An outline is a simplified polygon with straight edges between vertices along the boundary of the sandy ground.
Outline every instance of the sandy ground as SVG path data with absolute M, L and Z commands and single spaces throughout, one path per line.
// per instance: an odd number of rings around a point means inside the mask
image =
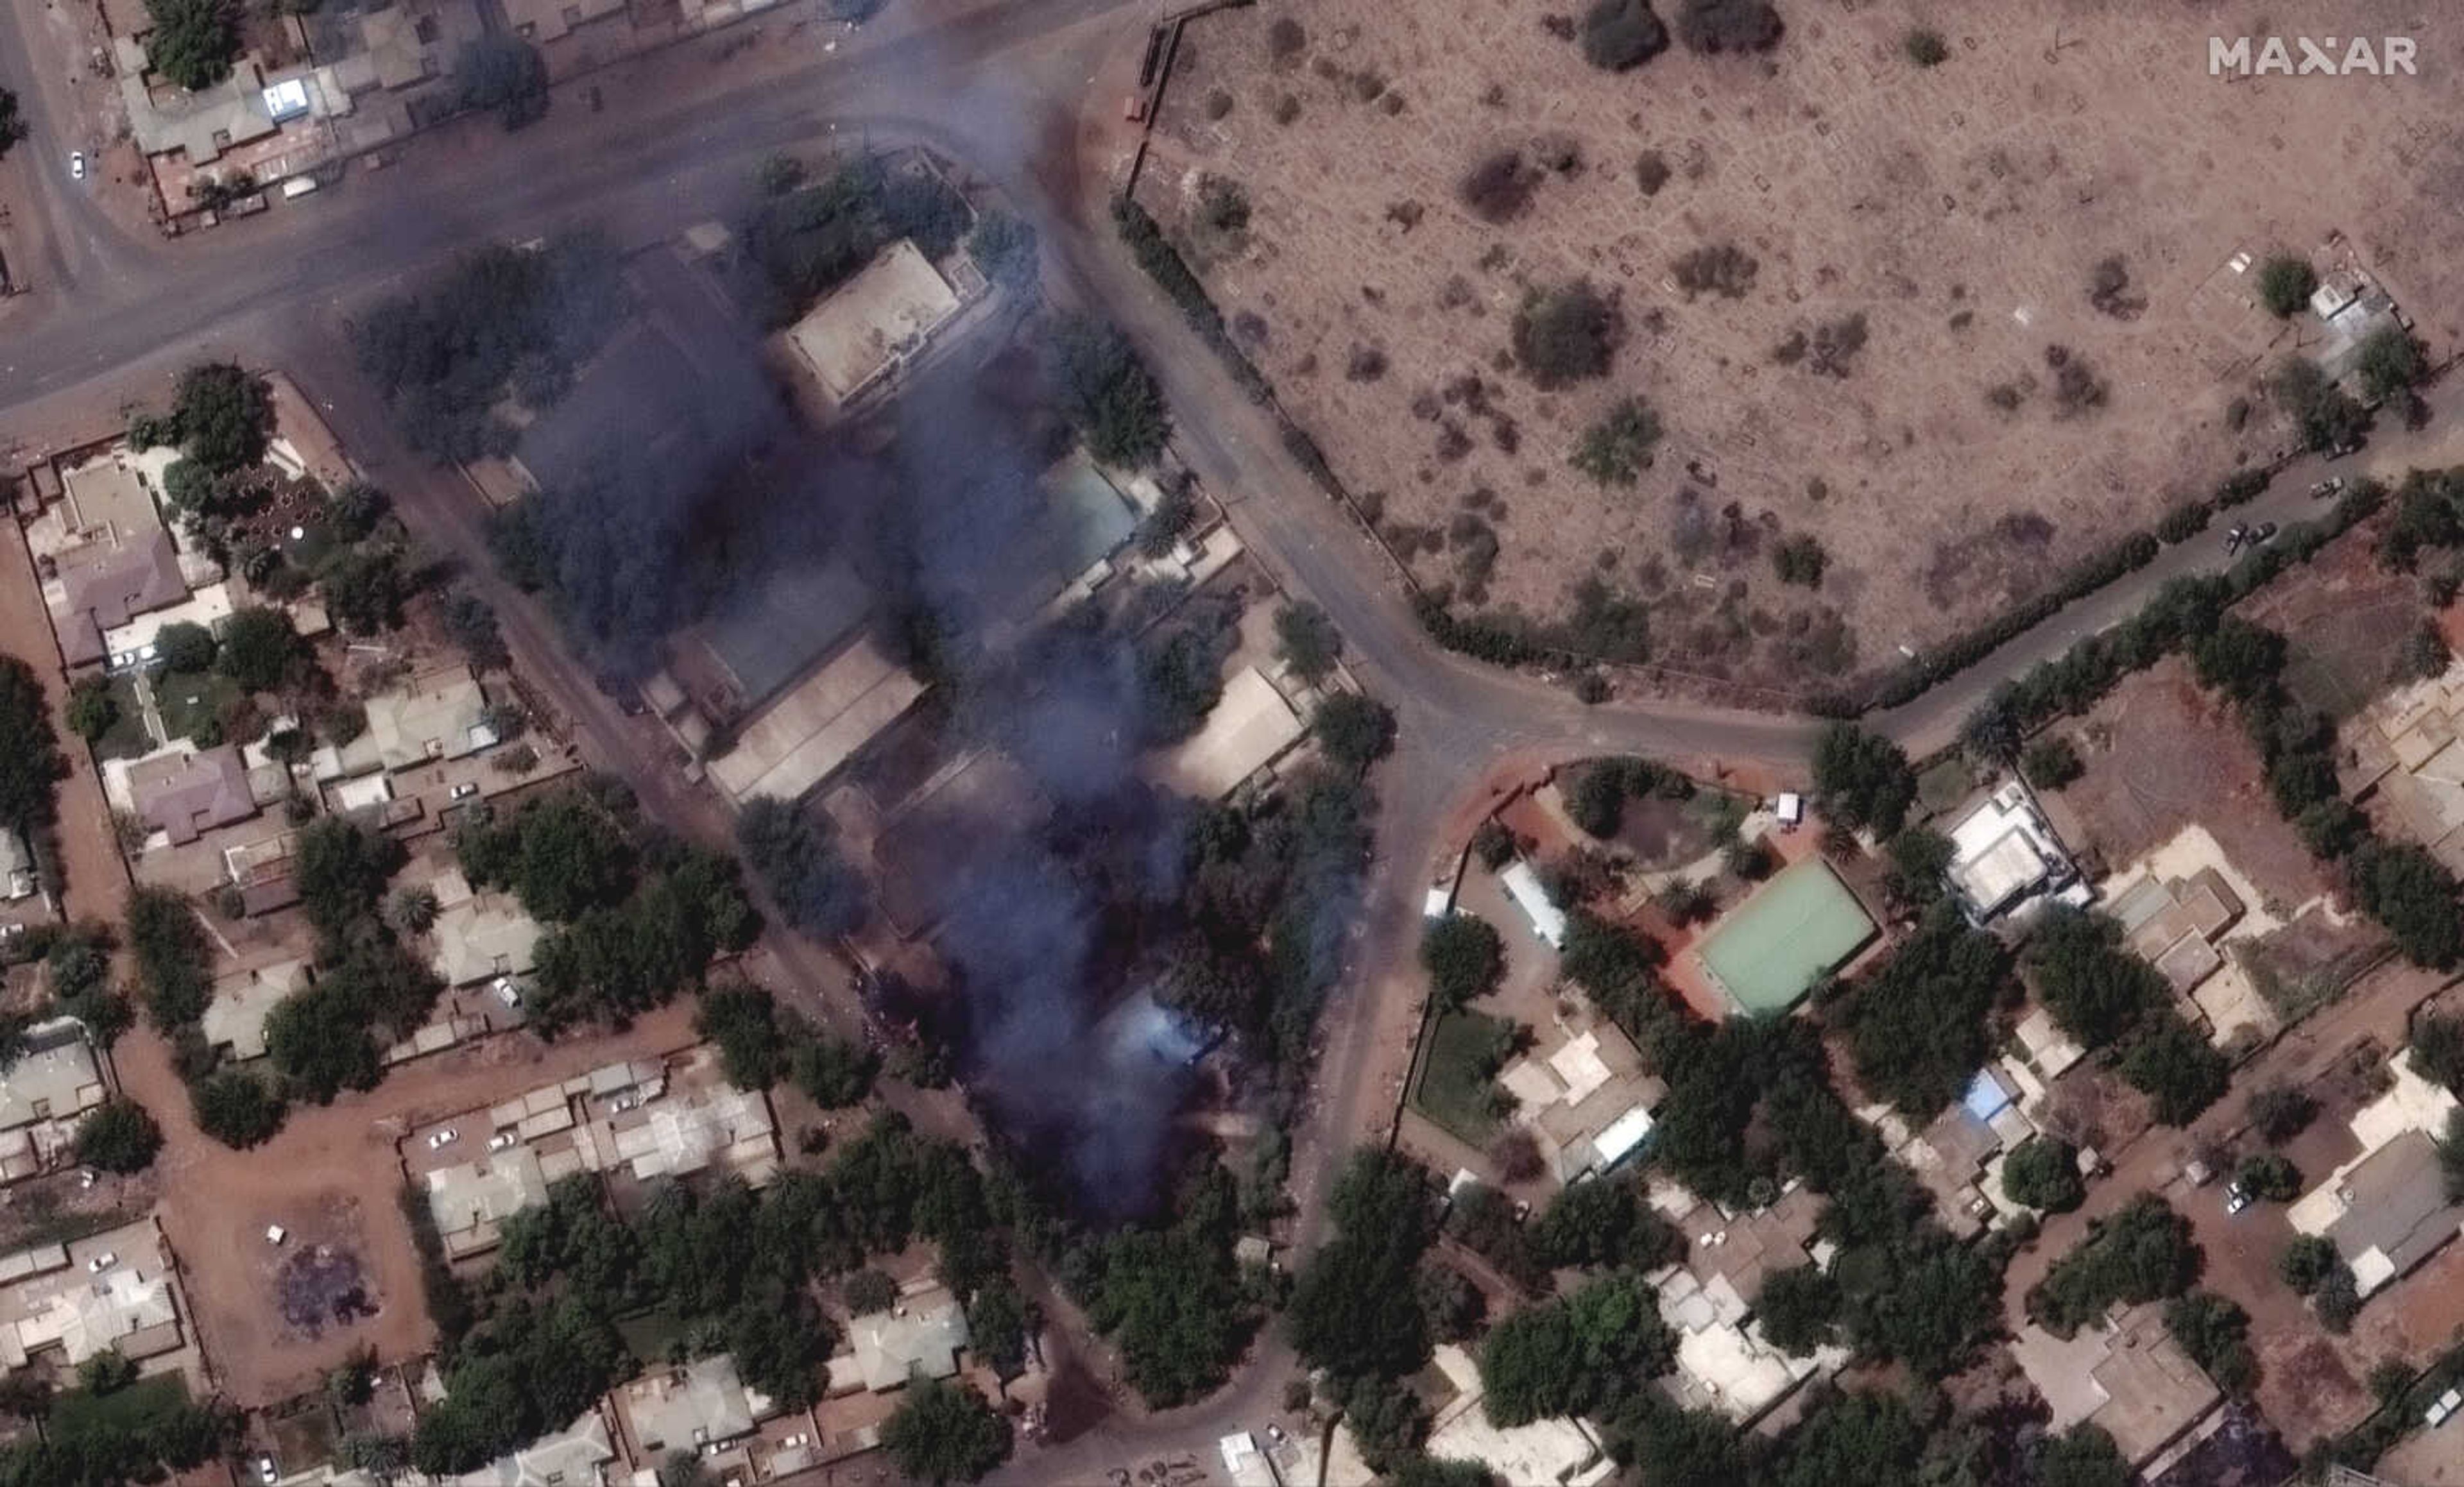
M 2238 250 L 2319 250 L 2338 232 L 2418 317 L 2433 348 L 2451 342 L 2458 269 L 2431 256 L 2464 185 L 2464 146 L 2441 122 L 2457 101 L 2454 69 L 2426 66 L 2416 78 L 2209 78 L 2205 37 L 2249 19 L 2209 8 L 1998 0 L 1930 17 L 1897 7 L 1782 5 L 1792 30 L 1768 59 L 1666 54 L 1625 75 L 1595 72 L 1529 8 L 1282 1 L 1213 14 L 1190 28 L 1139 196 L 1181 239 L 1260 363 L 1355 491 L 1378 494 L 1389 538 L 1413 548 L 1420 579 L 1547 614 L 1588 574 L 1652 604 L 1656 659 L 1715 672 L 1807 685 L 1843 671 L 1833 612 L 1855 632 L 1855 666 L 1872 667 L 2035 589 L 2068 559 L 2282 440 L 2263 412 L 2236 436 L 2223 413 L 2299 335 L 2233 301 L 2221 267 Z M 1627 338 L 1608 378 L 1544 394 L 1505 360 L 1509 320 L 1527 290 L 1578 277 L 1619 295 Z M 1598 488 L 1565 466 L 1581 430 L 1630 393 L 1652 402 L 1668 426 L 1657 465 L 1635 489 Z M 2464 30 L 2389 0 L 2273 12 L 2270 27 L 2377 34 Z M 1457 189 L 1475 163 L 1507 149 L 1534 164 L 1529 206 L 1501 227 L 1475 218 Z M 1853 314 L 1866 317 L 1868 340 L 1841 379 L 1773 360 L 1784 339 Z M 1684 295 L 1669 276 L 1681 253 L 1733 243 L 1758 264 L 1742 298 Z M 2083 360 L 2108 390 L 2103 407 L 2059 417 L 2044 351 L 2057 344 Z M 1777 584 L 1769 549 L 1795 531 L 1816 535 L 1834 561 L 1818 594 Z M 1216 179 L 1237 184 L 1251 207 L 1245 230 L 1211 229 L 1199 208 Z M 2119 316 L 2088 303 L 2091 269 L 2118 253 L 2130 277 Z M 1921 72 L 1899 50 L 1913 21 L 1943 28 L 1954 55 Z M 1301 21 L 1303 48 L 1270 56 L 1269 27 Z M 1493 577 L 1472 582 L 1485 525 L 1501 547 Z M 2015 411 L 1996 411 L 1983 394 L 2005 382 L 2027 389 Z M 1645 151 L 1671 170 L 1654 194 L 1637 185 Z

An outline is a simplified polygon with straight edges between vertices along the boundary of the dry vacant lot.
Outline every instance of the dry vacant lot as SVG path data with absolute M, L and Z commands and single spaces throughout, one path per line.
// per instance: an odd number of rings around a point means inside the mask
M 2287 441 L 2255 383 L 2303 335 L 2255 310 L 2227 259 L 2284 247 L 2378 274 L 2438 355 L 2453 344 L 2464 261 L 2440 253 L 2464 197 L 2464 138 L 2453 131 L 2464 19 L 2405 0 L 2323 0 L 2286 7 L 2005 0 L 1966 4 L 1775 0 L 1788 30 L 1766 55 L 1698 56 L 1680 45 L 1622 74 L 1590 67 L 1572 35 L 1582 5 L 1269 0 L 1190 25 L 1137 193 L 1203 275 L 1246 347 L 1425 584 L 1448 586 L 1457 606 L 1563 615 L 1578 579 L 1648 603 L 1654 660 L 1793 687 L 1879 666 L 2039 587 L 2060 565 Z M 1544 391 L 1514 361 L 1510 327 L 1527 295 L 1581 279 L 1616 300 L 1623 336 L 1607 376 Z M 2209 35 L 2416 35 L 2422 67 L 2416 77 L 2210 78 Z M 1665 427 L 1654 463 L 1634 486 L 1601 485 L 1567 465 L 1584 430 L 1625 396 L 1644 398 Z M 1779 583 L 1771 554 L 1797 535 L 1816 537 L 1830 559 L 1817 589 Z M 1686 253 L 1733 246 L 1731 289 L 1683 290 L 1673 267 Z M 1937 29 L 1949 56 L 1922 69 L 1903 51 L 1911 28 Z M 2126 282 L 2092 305 L 2097 267 L 2118 256 Z M 1488 163 L 1484 220 L 1464 185 Z

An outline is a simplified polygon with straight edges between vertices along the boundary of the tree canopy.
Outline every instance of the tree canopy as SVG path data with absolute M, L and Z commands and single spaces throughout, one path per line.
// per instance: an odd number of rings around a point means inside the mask
M 737 818 L 736 842 L 746 864 L 795 929 L 817 938 L 831 939 L 859 928 L 869 912 L 865 886 L 860 875 L 847 863 L 825 822 L 792 803 L 762 795 L 747 802 Z
M 0 655 L 0 822 L 21 830 L 48 826 L 55 817 L 55 783 L 67 769 L 51 724 L 47 695 L 32 667 L 14 656 Z
M 1542 1417 L 1600 1412 L 1622 1404 L 1674 1364 L 1676 1338 L 1660 1317 L 1655 1290 L 1639 1275 L 1621 1271 L 1588 1283 L 1567 1297 L 1510 1315 L 1492 1327 L 1479 1357 L 1487 1417 L 1502 1428 L 1521 1425 Z
M 142 1105 L 127 1098 L 116 1098 L 89 1111 L 79 1122 L 75 1138 L 75 1154 L 80 1165 L 117 1173 L 133 1173 L 150 1166 L 164 1140 L 159 1126 Z
M 1013 1443 L 1010 1425 L 969 1387 L 937 1380 L 920 1380 L 909 1385 L 899 1408 L 882 1427 L 882 1445 L 902 1474 L 913 1479 L 938 1484 L 976 1481 L 1007 1459 Z
M 1991 1015 L 2011 991 L 2009 956 L 1997 939 L 1969 926 L 1952 904 L 1938 903 L 1883 965 L 1856 980 L 1835 1013 L 1846 1028 L 1859 1082 L 1911 1118 L 1928 1119 L 1958 1097 L 1992 1050 Z
M 1370 1148 L 1353 1154 L 1339 1177 L 1329 1206 L 1336 1234 L 1303 1266 L 1286 1312 L 1294 1344 L 1305 1359 L 1340 1376 L 1404 1376 L 1426 1361 L 1430 1347 L 1425 1320 L 1414 1298 L 1414 1273 L 1435 1234 L 1425 1171 L 1406 1158 Z
M 1420 963 L 1430 977 L 1431 995 L 1441 1006 L 1455 1010 L 1495 989 L 1505 968 L 1503 941 L 1495 928 L 1475 914 L 1461 912 L 1431 922 L 1423 931 L 1419 952 Z
M 238 10 L 230 0 L 146 0 L 146 11 L 153 27 L 147 37 L 147 63 L 174 86 L 193 92 L 211 87 L 228 77 L 242 50 Z
M 1828 725 L 1817 740 L 1812 770 L 1815 791 L 1826 816 L 1850 829 L 1870 827 L 1879 835 L 1888 838 L 1899 830 L 1916 793 L 1915 776 L 1903 750 L 1883 736 L 1867 733 L 1846 722 Z
M 1079 430 L 1092 457 L 1107 464 L 1141 467 L 1152 463 L 1162 449 L 1172 427 L 1161 391 L 1126 337 L 1113 325 L 1082 314 L 1058 317 L 1051 329 L 1046 355 L 1048 383 L 1064 413 Z
M 170 422 L 183 455 L 210 475 L 228 475 L 261 462 L 274 428 L 274 409 L 270 386 L 264 379 L 231 362 L 209 362 L 189 367 L 179 379 Z M 197 4 L 197 0 L 173 0 L 185 8 Z M 158 30 L 157 46 L 164 44 Z
M 2118 1212 L 2091 1226 L 2090 1233 L 2052 1266 L 2026 1298 L 2028 1313 L 2049 1330 L 2065 1338 L 2117 1301 L 2138 1303 L 2178 1296 L 2197 1279 L 2202 1257 L 2186 1220 L 2160 1197 L 2143 1193 Z

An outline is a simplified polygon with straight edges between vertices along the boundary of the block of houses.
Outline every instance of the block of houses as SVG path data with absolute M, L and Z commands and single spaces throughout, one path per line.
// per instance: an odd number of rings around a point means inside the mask
M 1640 1148 L 1652 1127 L 1651 1113 L 1666 1094 L 1665 1082 L 1643 1071 L 1641 1057 L 1628 1037 L 1611 1021 L 1591 1011 L 1586 1001 L 1574 1015 L 1548 1030 L 1544 1042 L 1502 1068 L 1497 1081 L 1518 1099 L 1517 1120 L 1532 1131 L 1552 1172 L 1562 1184 L 1612 1170 Z

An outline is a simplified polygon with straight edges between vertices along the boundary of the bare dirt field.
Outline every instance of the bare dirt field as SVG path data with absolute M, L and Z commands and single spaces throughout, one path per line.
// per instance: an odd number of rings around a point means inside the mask
M 2272 910 L 2284 915 L 2326 892 L 2329 885 L 2297 833 L 2281 820 L 2264 784 L 2257 754 L 2230 707 L 2204 693 L 2177 656 L 2124 680 L 2075 731 L 2087 772 L 2061 793 L 2063 801 L 2080 816 L 2102 861 L 2118 867 L 2170 840 L 2189 823 L 2205 825 L 2233 864 L 2265 896 Z
M 2389 0 L 2306 3 L 2258 17 L 2209 4 L 2147 8 L 2106 0 L 1995 0 L 1956 8 L 1778 0 L 1788 32 L 1768 55 L 1700 56 L 1678 45 L 1624 74 L 1594 70 L 1546 7 L 1272 0 L 1189 26 L 1137 195 L 1198 267 L 1243 343 L 1425 584 L 1445 586 L 1458 606 L 1561 616 L 1581 579 L 1649 605 L 1653 660 L 1795 688 L 1875 667 L 2039 588 L 2066 562 L 2287 441 L 2264 405 L 2235 432 L 2228 411 L 2302 335 L 2253 307 L 2227 260 L 2281 247 L 2367 267 L 2413 316 L 2435 353 L 2453 342 L 2464 264 L 2435 256 L 2464 192 L 2464 141 L 2444 125 L 2464 96 L 2451 55 L 2464 20 Z M 1623 337 L 1607 376 L 1545 392 L 1514 361 L 1509 328 L 1528 295 L 1579 279 L 1615 297 Z M 2210 77 L 2206 39 L 2243 31 L 2418 36 L 2423 65 L 2413 77 Z M 1646 399 L 1666 431 L 1637 485 L 1600 485 L 1567 466 L 1583 431 L 1625 396 Z M 1815 536 L 1830 558 L 1817 589 L 1780 584 L 1771 554 L 1793 535 Z M 1676 260 L 1722 245 L 1742 253 L 1726 292 L 1679 286 Z M 1948 59 L 1920 69 L 1902 48 L 1916 24 L 1943 32 Z M 2092 305 L 2091 274 L 2118 255 L 2127 282 Z M 1463 187 L 1491 161 L 1485 221 Z

